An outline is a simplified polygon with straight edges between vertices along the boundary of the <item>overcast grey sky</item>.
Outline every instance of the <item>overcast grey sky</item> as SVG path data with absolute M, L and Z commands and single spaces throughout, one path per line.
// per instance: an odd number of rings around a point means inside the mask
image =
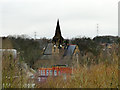
M 97 32 L 97 22 L 99 25 L 99 35 L 112 35 L 117 36 L 118 34 L 118 1 L 120 0 L 1 0 L 0 3 L 0 36 L 26 34 L 32 37 L 34 36 L 34 32 L 37 32 L 37 38 L 43 37 L 52 38 L 54 35 L 58 17 L 60 21 L 61 31 L 64 38 L 70 38 L 78 36 L 84 37 L 83 36 L 89 37 L 93 37 L 96 36 Z

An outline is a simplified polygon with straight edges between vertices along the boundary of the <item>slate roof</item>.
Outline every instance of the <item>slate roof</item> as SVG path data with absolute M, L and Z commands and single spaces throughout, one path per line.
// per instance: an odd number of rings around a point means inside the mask
M 76 47 L 76 45 L 71 45 L 67 46 L 67 47 L 65 51 L 63 56 L 72 56 Z
M 68 45 L 64 52 L 63 57 L 66 56 L 70 56 L 70 58 L 73 54 L 76 48 L 76 45 Z M 49 59 L 51 54 L 52 56 L 52 50 L 53 44 L 52 43 L 48 43 L 48 44 L 44 52 L 43 58 L 47 57 L 48 58 L 49 57 Z M 50 56 L 48 56 L 48 55 L 49 55 Z
M 44 55 L 52 55 L 52 48 L 53 44 L 52 43 L 48 43 L 48 44 L 44 52 Z

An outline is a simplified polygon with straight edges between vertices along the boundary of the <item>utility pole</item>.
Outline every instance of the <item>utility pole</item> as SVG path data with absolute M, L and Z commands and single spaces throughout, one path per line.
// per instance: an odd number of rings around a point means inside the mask
M 38 33 L 34 32 L 34 38 L 36 41 L 36 37 L 37 35 L 36 34 Z
M 97 36 L 99 36 L 99 24 L 97 24 Z

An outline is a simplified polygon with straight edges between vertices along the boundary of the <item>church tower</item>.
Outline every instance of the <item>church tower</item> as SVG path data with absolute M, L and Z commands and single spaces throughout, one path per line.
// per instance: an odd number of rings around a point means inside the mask
M 55 29 L 55 34 L 52 40 L 53 44 L 58 45 L 62 45 L 64 40 L 64 39 L 61 34 L 61 28 L 60 30 L 59 19 L 57 22 L 56 31 Z

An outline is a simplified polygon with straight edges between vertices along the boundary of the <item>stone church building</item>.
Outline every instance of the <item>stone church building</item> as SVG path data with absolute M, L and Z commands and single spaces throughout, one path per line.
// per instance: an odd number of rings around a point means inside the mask
M 57 24 L 54 37 L 53 37 L 51 42 L 49 43 L 48 44 L 46 48 L 44 49 L 43 56 L 41 59 L 45 60 L 43 59 L 49 60 L 47 59 L 52 60 L 56 61 L 55 64 L 73 64 L 70 62 L 78 62 L 79 57 L 78 57 L 80 52 L 77 45 L 75 45 L 69 44 L 69 41 L 64 39 L 61 33 L 60 24 L 59 25 L 59 21 L 58 19 Z

